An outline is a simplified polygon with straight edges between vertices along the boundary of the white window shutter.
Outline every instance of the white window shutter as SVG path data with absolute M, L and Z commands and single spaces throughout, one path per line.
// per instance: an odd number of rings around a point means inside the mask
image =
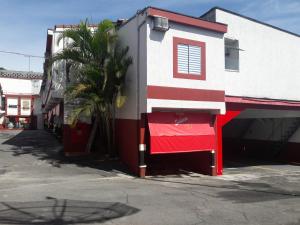
M 189 74 L 201 75 L 201 48 L 199 46 L 195 46 L 189 45 Z
M 189 47 L 188 45 L 180 44 L 177 46 L 177 50 L 178 56 L 177 54 L 178 67 L 178 71 L 179 73 L 188 74 L 189 72 L 189 61 L 188 63 L 189 55 Z

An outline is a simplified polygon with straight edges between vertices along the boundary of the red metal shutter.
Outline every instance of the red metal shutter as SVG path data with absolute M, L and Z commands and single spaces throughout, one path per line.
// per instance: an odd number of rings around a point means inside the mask
M 208 114 L 200 113 L 183 113 L 161 112 L 156 112 L 148 114 L 148 122 L 150 133 L 150 154 L 171 153 L 187 152 L 204 151 L 209 151 L 215 148 L 216 139 L 215 138 L 215 132 L 213 124 L 211 123 L 212 119 L 212 115 Z

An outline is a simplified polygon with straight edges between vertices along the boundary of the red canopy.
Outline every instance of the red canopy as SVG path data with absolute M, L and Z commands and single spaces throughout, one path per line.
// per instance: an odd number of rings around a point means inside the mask
M 215 137 L 215 131 L 213 125 L 211 124 L 212 120 L 212 115 L 208 114 L 198 113 L 182 113 L 160 112 L 155 112 L 148 115 L 148 121 L 150 133 L 150 154 L 167 153 L 189 152 L 202 151 L 206 151 L 214 149 L 216 140 Z

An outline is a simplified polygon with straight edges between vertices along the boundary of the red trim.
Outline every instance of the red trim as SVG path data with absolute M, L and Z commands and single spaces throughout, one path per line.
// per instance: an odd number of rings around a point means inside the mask
M 263 105 L 283 106 L 294 107 L 300 107 L 300 101 L 296 101 L 280 100 L 275 100 L 269 99 L 271 100 L 266 99 L 252 98 L 241 97 L 229 96 L 225 96 L 225 102 L 228 103 L 248 104 Z
M 20 97 L 24 98 L 22 97 L 28 98 L 30 98 L 36 96 L 38 95 L 31 95 L 23 94 L 25 95 L 19 94 L 5 94 L 5 97 L 16 97 L 16 98 Z
M 148 86 L 147 89 L 147 98 L 152 99 L 157 99 L 178 100 L 199 101 L 225 102 L 225 99 L 224 97 L 225 93 L 224 91 L 216 90 L 204 90 L 200 89 L 180 88 L 171 87 L 153 86 Z
M 227 25 L 225 24 L 217 23 L 206 21 L 202 19 L 189 16 L 180 14 L 173 12 L 162 10 L 161 9 L 149 8 L 148 11 L 148 15 L 151 16 L 158 16 L 165 17 L 174 22 L 197 27 L 213 31 L 222 33 L 226 33 L 227 31 Z
M 22 115 L 21 114 L 21 100 L 19 96 L 18 98 L 18 116 Z
M 203 42 L 187 39 L 177 37 L 173 37 L 173 77 L 176 78 L 190 79 L 201 80 L 205 80 L 206 78 L 206 47 L 205 42 Z M 184 44 L 188 45 L 199 46 L 201 49 L 201 71 L 200 75 L 190 74 L 179 73 L 178 70 L 178 45 L 180 44 Z

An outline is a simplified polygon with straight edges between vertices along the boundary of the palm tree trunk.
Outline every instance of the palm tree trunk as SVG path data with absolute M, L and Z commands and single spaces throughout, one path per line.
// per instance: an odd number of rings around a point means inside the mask
M 92 145 L 95 139 L 96 133 L 98 128 L 99 122 L 99 118 L 97 115 L 96 117 L 92 127 L 91 133 L 90 133 L 88 141 L 86 147 L 85 151 L 86 153 L 90 153 Z
M 116 121 L 115 115 L 116 117 L 115 112 L 116 114 L 115 110 L 116 112 L 115 107 L 115 98 L 114 96 L 112 107 L 112 146 L 111 153 L 110 153 L 112 157 L 116 156 L 116 141 L 115 130 L 116 132 L 115 123 L 115 119 Z
M 111 130 L 110 119 L 108 115 L 107 114 L 105 120 L 106 126 L 105 124 L 107 139 L 107 152 L 110 156 L 112 147 L 111 140 Z

